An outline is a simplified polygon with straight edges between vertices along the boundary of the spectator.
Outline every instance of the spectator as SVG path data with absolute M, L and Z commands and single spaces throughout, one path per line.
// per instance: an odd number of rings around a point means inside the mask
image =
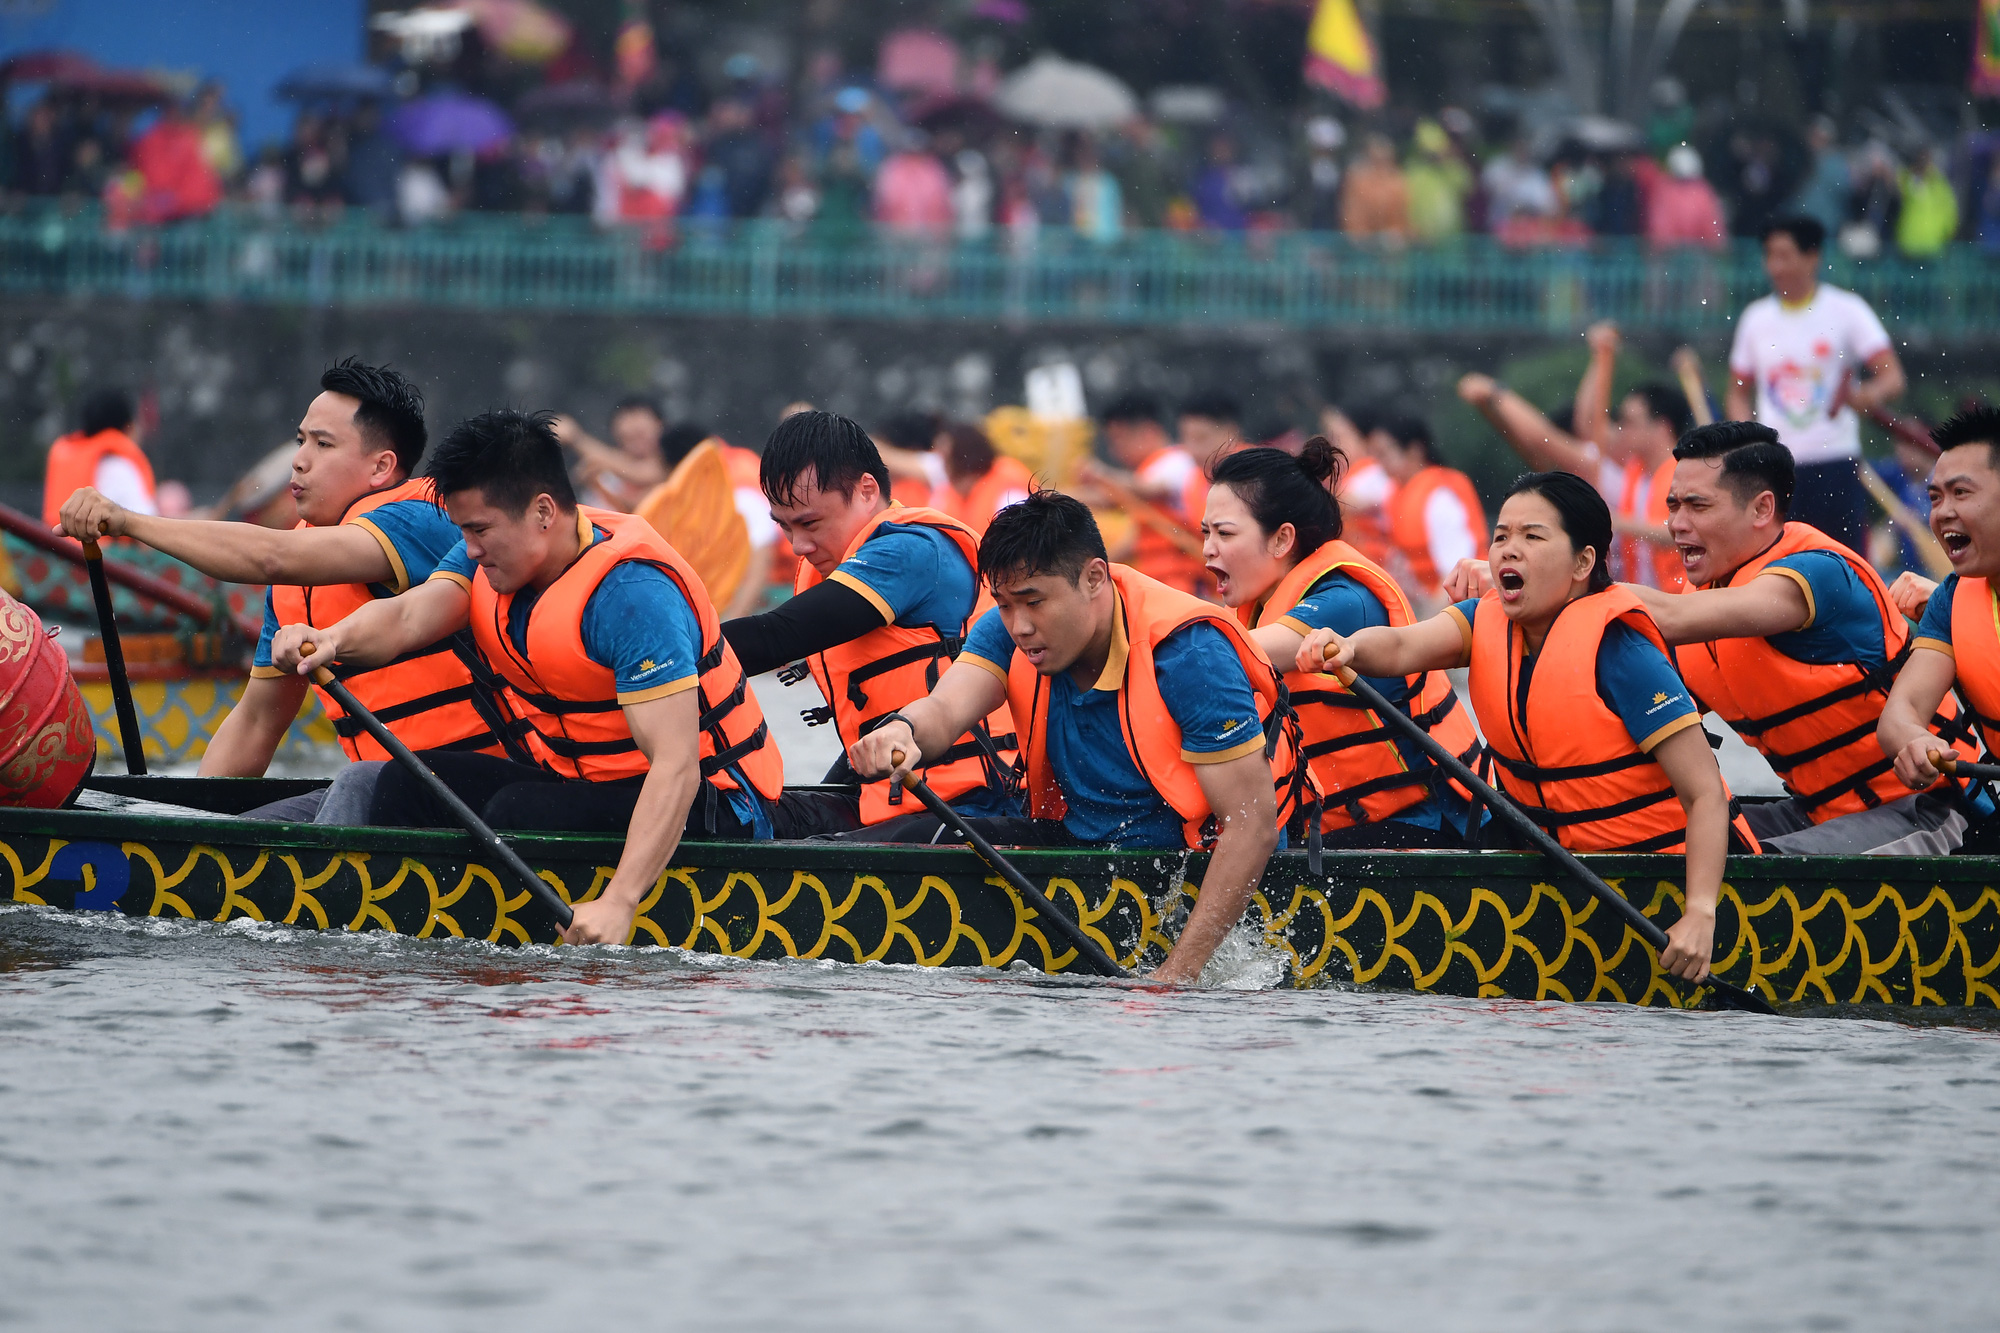
M 1118 180 L 1100 165 L 1095 142 L 1087 135 L 1079 135 L 1072 145 L 1072 168 L 1065 183 L 1071 224 L 1079 235 L 1089 240 L 1102 243 L 1116 242 L 1122 234 L 1123 202 Z
M 741 99 L 729 98 L 718 101 L 711 110 L 708 136 L 704 155 L 707 163 L 721 170 L 724 196 L 729 216 L 737 218 L 754 217 L 761 211 L 772 184 L 775 157 L 767 140 L 754 126 L 752 105 Z
M 873 99 L 864 89 L 846 87 L 835 96 L 833 113 L 815 132 L 820 144 L 819 184 L 821 189 L 820 218 L 836 227 L 857 225 L 870 215 L 873 179 L 885 153 L 880 132 L 865 118 Z
M 1307 122 L 1306 131 L 1308 154 L 1304 174 L 1304 195 L 1301 207 L 1301 225 L 1313 231 L 1333 231 L 1340 229 L 1341 186 L 1344 174 L 1338 152 L 1346 144 L 1346 133 L 1340 122 L 1329 116 L 1315 116 Z
M 1408 183 L 1396 161 L 1394 145 L 1385 135 L 1371 133 L 1365 142 L 1363 159 L 1350 167 L 1342 196 L 1342 229 L 1348 236 L 1360 239 L 1380 238 L 1399 243 L 1408 239 L 1410 232 L 1410 204 Z
M 372 102 L 363 104 L 357 111 L 354 119 L 344 183 L 344 198 L 348 204 L 367 210 L 387 221 L 395 209 L 402 158 L 400 148 L 382 126 L 380 108 Z
M 1726 243 L 1719 198 L 1703 174 L 1701 159 L 1694 148 L 1681 144 L 1668 154 L 1666 176 L 1654 184 L 1646 220 L 1646 235 L 1650 244 L 1660 248 L 1693 246 L 1720 250 Z
M 1211 137 L 1206 163 L 1194 180 L 1192 194 L 1196 215 L 1201 225 L 1213 230 L 1240 231 L 1248 227 L 1248 215 L 1237 198 L 1235 177 L 1236 167 L 1236 145 L 1228 135 L 1219 133 Z
M 61 131 L 54 108 L 45 99 L 34 104 L 17 135 L 13 153 L 15 174 L 13 184 L 22 193 L 33 196 L 54 196 L 63 192 L 71 163 L 67 138 Z
M 1738 133 L 1730 139 L 1730 152 L 1735 165 L 1732 223 L 1735 235 L 1753 238 L 1762 235 L 1765 227 L 1774 219 L 1787 192 L 1782 148 L 1776 136 L 1767 131 Z
M 1548 172 L 1532 160 L 1526 137 L 1517 137 L 1504 152 L 1489 162 L 1481 174 L 1481 183 L 1487 195 L 1487 223 L 1489 231 L 1500 232 L 1517 219 L 1533 220 L 1552 220 L 1561 212 L 1561 203 Z
M 1114 140 L 1112 167 L 1119 180 L 1127 214 L 1136 226 L 1152 228 L 1165 225 L 1170 210 L 1181 200 L 1180 175 L 1156 126 L 1144 117 L 1135 117 L 1124 126 L 1119 138 Z
M 893 231 L 912 234 L 943 236 L 949 234 L 955 220 L 952 207 L 950 178 L 942 163 L 927 148 L 921 138 L 915 138 L 883 162 L 874 184 L 874 218 Z
M 1841 249 L 1855 259 L 1868 260 L 1879 255 L 1895 227 L 1901 203 L 1896 161 L 1888 147 L 1879 141 L 1870 143 L 1860 154 L 1852 206 L 1853 220 L 1838 233 Z
M 799 154 L 791 154 L 779 163 L 772 203 L 775 214 L 795 227 L 801 227 L 813 221 L 820 209 L 820 194 L 813 181 L 804 159 Z
M 596 214 L 599 223 L 664 225 L 679 214 L 689 183 L 683 119 L 676 113 L 663 113 L 647 123 L 629 120 L 620 126 L 614 148 L 600 160 L 595 200 Z
M 1440 124 L 1427 118 L 1418 122 L 1413 138 L 1413 150 L 1406 171 L 1410 233 L 1420 242 L 1435 242 L 1455 239 L 1465 230 L 1465 203 L 1473 188 L 1472 173 Z
M 956 236 L 960 241 L 973 242 L 982 240 L 991 232 L 995 198 L 995 189 L 990 168 L 984 155 L 972 148 L 963 148 L 953 158 L 955 173 L 951 194 Z
M 1848 220 L 1852 191 L 1852 176 L 1846 156 L 1837 143 L 1836 127 L 1830 117 L 1820 116 L 1814 119 L 1808 133 L 1808 147 L 1811 154 L 1811 163 L 1807 177 L 1791 206 L 1792 213 L 1812 217 L 1819 221 L 1829 235 L 1836 235 Z
M 1952 184 L 1936 162 L 1933 150 L 1927 145 L 1918 150 L 1915 162 L 1900 175 L 1901 208 L 1896 227 L 1897 245 L 1905 256 L 1914 259 L 1927 259 L 1940 254 L 1956 236 L 1959 220 L 1958 202 Z
M 259 151 L 257 160 L 247 175 L 244 187 L 245 198 L 263 221 L 275 223 L 282 216 L 286 177 L 283 155 L 275 144 L 266 144 Z
M 203 157 L 219 179 L 226 182 L 236 180 L 243 168 L 243 154 L 233 117 L 221 102 L 222 90 L 217 83 L 211 81 L 202 85 L 197 95 L 190 118 L 200 133 Z
M 305 214 L 324 209 L 338 209 L 342 201 L 338 169 L 332 140 L 324 120 L 316 113 L 304 112 L 296 120 L 292 141 L 285 154 L 285 197 L 288 204 Z
M 132 145 L 129 160 L 142 185 L 138 217 L 149 222 L 165 222 L 205 215 L 221 200 L 221 181 L 203 153 L 203 131 L 176 105 L 169 103 L 153 126 Z
M 1644 233 L 1646 221 L 1646 201 L 1651 183 L 1646 180 L 1643 168 L 1650 165 L 1650 160 L 1637 153 L 1620 153 L 1612 156 L 1595 199 L 1589 222 L 1593 230 L 1601 236 L 1618 237 L 1638 236 Z

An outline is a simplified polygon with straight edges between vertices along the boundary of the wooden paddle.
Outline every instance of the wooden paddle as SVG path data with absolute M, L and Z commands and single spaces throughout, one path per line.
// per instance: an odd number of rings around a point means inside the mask
M 143 738 L 137 717 L 117 626 L 101 548 L 97 540 L 90 539 L 81 543 L 98 620 L 107 671 L 112 690 L 117 722 L 129 775 L 145 776 L 148 771 L 143 746 Z
M 1682 347 L 1673 354 L 1671 363 L 1688 404 L 1696 427 L 1713 424 L 1714 418 L 1701 377 L 1699 360 L 1692 348 Z
M 1012 887 L 1024 902 L 1103 976 L 1129 978 L 1131 974 L 1112 959 L 1075 923 L 945 802 L 934 793 L 923 780 L 912 775 L 906 778 L 899 772 L 907 752 L 894 749 L 891 758 L 898 770 L 891 775 L 891 799 L 905 785 L 933 815 L 964 838 L 974 851 Z
M 1343 667 L 1337 672 L 1342 682 L 1377 715 L 1424 750 L 1439 766 L 1474 793 L 1525 836 L 1537 849 L 1556 862 L 1601 901 L 1625 919 L 1656 952 L 1668 945 L 1666 933 L 1621 893 L 1615 891 L 1550 834 L 1519 809 L 1512 800 L 1484 781 L 1402 710 L 1394 707 L 1371 685 L 1350 668 Z M 1777 1012 L 1762 996 L 1722 981 L 1712 974 L 1707 981 L 1695 984 L 1710 986 L 1725 1006 L 1762 1014 Z
M 1910 539 L 1927 571 L 1935 578 L 1942 579 L 1954 572 L 1951 562 L 1925 521 L 1917 517 L 1874 468 L 1866 460 L 1856 460 L 1856 472 L 1864 488 L 1889 517 Z
M 548 912 L 560 928 L 567 931 L 574 917 L 571 907 L 449 787 L 359 701 L 329 669 L 322 667 L 313 672 L 313 681 L 330 694 L 348 716 L 356 720 L 380 745 L 436 799 L 446 806 L 460 823 L 487 852 L 491 853 Z M 310 655 L 316 647 L 309 643 L 302 645 L 301 655 Z
M 1203 544 L 1199 536 L 1191 532 L 1169 513 L 1147 500 L 1103 468 L 1088 465 L 1084 470 L 1084 478 L 1102 491 L 1134 521 L 1153 529 L 1168 538 L 1183 554 L 1196 559 L 1203 559 Z
M 1941 772 L 1986 781 L 2000 781 L 2000 765 L 1978 763 L 1961 760 L 1949 751 L 1934 751 L 1928 756 L 1931 764 Z

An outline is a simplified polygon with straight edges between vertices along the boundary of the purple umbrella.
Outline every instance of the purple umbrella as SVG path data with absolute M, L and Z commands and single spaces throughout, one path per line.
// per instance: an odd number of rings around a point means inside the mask
M 434 156 L 457 152 L 480 152 L 503 145 L 512 138 L 513 128 L 506 115 L 492 102 L 458 93 L 440 92 L 413 100 L 398 108 L 391 120 L 391 133 L 405 147 L 418 156 Z

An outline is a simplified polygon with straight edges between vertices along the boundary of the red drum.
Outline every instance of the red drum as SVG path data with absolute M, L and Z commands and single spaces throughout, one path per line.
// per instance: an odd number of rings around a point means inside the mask
M 97 750 L 90 714 L 70 673 L 66 655 L 47 634 L 34 611 L 0 591 L 0 806 L 58 808 L 67 804 L 91 770 Z

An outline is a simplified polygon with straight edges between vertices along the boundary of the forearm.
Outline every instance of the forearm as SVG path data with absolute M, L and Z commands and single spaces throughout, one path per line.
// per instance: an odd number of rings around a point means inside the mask
M 200 777 L 263 777 L 297 714 L 305 686 L 303 681 L 252 679 L 209 741 L 197 770 Z
M 258 584 L 306 582 L 286 561 L 286 531 L 237 522 L 169 518 L 129 513 L 125 521 L 125 534 L 145 545 L 181 561 L 212 578 L 227 582 Z
M 1456 664 L 1448 661 L 1425 661 L 1415 636 L 1398 627 L 1372 626 L 1357 631 L 1348 641 L 1354 645 L 1353 668 L 1357 674 L 1377 679 L 1411 675 L 1422 671 L 1447 668 Z
M 1686 847 L 1685 910 L 1689 915 L 1704 916 L 1712 921 L 1717 907 L 1727 851 L 1730 821 L 1728 803 L 1719 776 L 1714 783 L 1690 797 L 1681 797 L 1687 823 Z
M 1241 919 L 1277 843 L 1274 806 L 1267 801 L 1228 820 L 1214 847 L 1195 905 L 1173 949 L 1159 970 L 1167 979 L 1194 982 L 1212 954 Z
M 1749 392 L 1740 384 L 1732 384 L 1726 395 L 1725 409 L 1729 420 L 1749 420 L 1753 418 L 1754 408 Z
M 1919 714 L 1914 700 L 1901 692 L 1893 691 L 1885 702 L 1879 719 L 1876 733 L 1878 744 L 1886 756 L 1894 757 L 1912 742 L 1931 735 L 1927 719 L 1936 712 L 1937 704 Z M 1940 742 L 1939 749 L 1946 748 Z
M 1273 624 L 1250 631 L 1249 635 L 1282 673 L 1290 669 L 1299 648 L 1304 641 L 1304 636 L 1295 629 L 1279 624 Z
M 1502 389 L 1481 410 L 1482 414 L 1529 465 L 1539 470 L 1563 470 L 1583 475 L 1588 468 L 1591 456 L 1583 441 L 1560 429 L 1546 416 L 1525 399 L 1510 390 Z
M 1574 422 L 1579 436 L 1602 447 L 1608 443 L 1610 434 L 1610 399 L 1616 354 L 1593 350 L 1588 367 L 1579 387 L 1574 409 Z
M 376 667 L 443 638 L 459 626 L 439 627 L 430 624 L 432 618 L 421 614 L 421 606 L 407 596 L 372 601 L 335 624 L 331 631 L 338 646 L 338 659 L 343 666 Z
M 612 878 L 603 891 L 604 900 L 635 909 L 654 885 L 677 848 L 700 785 L 699 768 L 691 761 L 667 766 L 656 765 L 649 769 L 631 817 L 624 846 Z
M 866 634 L 885 624 L 881 611 L 852 587 L 828 579 L 769 612 L 727 621 L 721 628 L 747 675 L 755 676 Z

